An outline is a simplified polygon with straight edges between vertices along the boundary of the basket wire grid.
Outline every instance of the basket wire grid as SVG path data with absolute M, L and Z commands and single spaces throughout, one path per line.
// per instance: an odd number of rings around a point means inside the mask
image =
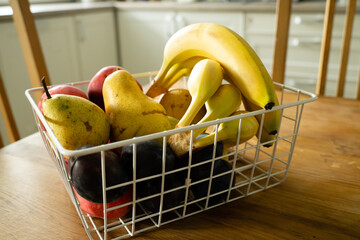
M 38 88 L 28 89 L 25 93 L 32 107 L 36 123 L 47 150 L 56 167 L 68 193 L 80 217 L 89 239 L 120 239 L 129 238 L 137 234 L 160 226 L 242 198 L 275 186 L 281 183 L 285 180 L 293 153 L 302 115 L 304 104 L 314 101 L 317 97 L 312 93 L 280 84 L 274 83 L 280 89 L 278 97 L 280 105 L 268 110 L 260 110 L 185 127 L 134 138 L 81 150 L 68 150 L 63 148 L 55 136 L 35 102 L 35 93 L 43 90 Z M 128 186 L 132 191 L 132 200 L 125 203 L 109 207 L 103 203 L 103 219 L 91 216 L 82 210 L 79 202 L 72 186 L 72 181 L 67 169 L 66 162 L 69 158 L 91 154 L 92 153 L 101 152 L 101 161 L 103 202 L 107 204 L 106 192 L 114 189 Z M 133 168 L 132 179 L 124 183 L 111 186 L 106 186 L 105 165 L 105 151 L 116 149 L 131 144 L 133 151 Z M 265 112 L 281 110 L 281 117 L 278 134 L 274 140 L 261 143 L 256 136 L 244 143 L 239 144 L 241 137 L 240 133 L 243 119 L 247 117 L 259 115 L 261 119 L 259 126 L 258 136 L 262 135 L 262 128 Z M 138 143 L 155 139 L 162 139 L 162 166 L 161 173 L 140 179 L 136 179 L 136 166 L 137 162 L 136 149 Z M 190 146 L 188 165 L 181 168 L 166 171 L 166 159 L 167 137 L 180 132 L 190 132 Z M 192 164 L 193 130 L 206 127 L 214 128 L 215 136 L 212 151 L 212 157 L 205 161 Z M 239 119 L 237 140 L 236 145 L 220 156 L 216 156 L 218 129 L 221 123 Z M 137 183 L 161 177 L 161 187 L 159 192 L 153 195 L 139 198 L 136 187 Z M 182 185 L 165 190 L 166 176 L 185 170 L 187 177 Z M 205 164 L 210 164 L 210 176 L 201 180 L 192 182 L 190 176 L 191 171 L 196 167 L 200 167 Z M 182 191 L 183 200 L 176 205 L 166 209 L 164 207 L 165 196 L 177 191 Z M 212 183 L 222 177 L 231 177 L 228 185 L 218 192 L 212 193 Z M 228 171 L 214 174 L 214 162 L 221 159 L 226 159 L 231 167 Z M 206 197 L 194 198 L 191 189 L 198 184 L 205 184 L 207 191 Z M 107 214 L 125 207 L 131 208 L 129 212 L 123 217 L 114 219 L 108 219 Z M 159 200 L 159 211 L 149 212 L 143 205 L 144 201 L 155 199 Z M 137 80 L 143 78 L 148 79 L 151 83 L 156 72 L 133 75 Z M 89 81 L 70 84 L 81 87 L 86 87 Z M 210 202 L 216 196 L 222 197 L 222 202 Z M 288 102 L 284 97 L 285 93 L 292 99 Z M 271 143 L 272 147 L 263 146 Z

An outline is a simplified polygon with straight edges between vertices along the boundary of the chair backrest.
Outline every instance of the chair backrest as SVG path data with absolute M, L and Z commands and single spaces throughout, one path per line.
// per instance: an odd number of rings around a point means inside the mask
M 276 17 L 276 21 L 275 40 L 273 60 L 272 77 L 273 81 L 281 83 L 284 83 L 285 74 L 286 60 L 288 42 L 289 30 L 289 26 L 291 13 L 292 1 L 285 0 L 277 0 Z
M 335 0 L 327 0 L 326 4 L 324 24 L 322 44 L 320 59 L 319 71 L 316 92 L 318 96 L 324 95 L 325 91 L 329 57 L 330 47 L 331 41 L 335 7 Z M 337 83 L 336 94 L 337 97 L 344 97 L 344 88 L 346 80 L 346 76 L 349 54 L 355 12 L 356 10 L 356 0 L 349 0 L 346 11 L 346 16 L 345 25 L 342 42 L 341 59 L 340 58 L 339 74 Z M 357 79 L 356 99 L 360 101 L 360 69 L 359 71 L 358 80 Z

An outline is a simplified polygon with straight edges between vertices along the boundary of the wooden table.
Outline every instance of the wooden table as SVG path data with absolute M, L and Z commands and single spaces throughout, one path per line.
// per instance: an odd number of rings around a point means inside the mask
M 291 165 L 285 182 L 276 187 L 267 190 L 204 212 L 163 226 L 157 229 L 139 235 L 133 239 L 243 239 L 287 239 L 356 240 L 360 239 L 360 101 L 321 97 L 314 102 L 305 105 L 298 137 Z M 43 145 L 40 135 L 36 133 L 0 150 L 0 239 L 87 239 L 87 236 L 75 209 L 53 164 Z

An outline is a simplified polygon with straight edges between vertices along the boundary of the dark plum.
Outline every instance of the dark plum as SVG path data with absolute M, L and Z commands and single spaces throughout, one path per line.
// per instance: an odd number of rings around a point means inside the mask
M 215 165 L 216 166 L 213 171 L 213 178 L 212 178 L 210 194 L 213 194 L 229 189 L 230 185 L 231 177 L 231 172 L 232 167 L 230 163 L 222 159 L 218 159 L 220 160 L 216 160 Z M 190 188 L 195 198 L 198 199 L 207 196 L 209 185 L 209 180 L 208 180 L 192 185 Z M 225 192 L 209 198 L 209 206 L 219 203 L 226 200 L 228 192 Z M 231 171 L 226 174 L 221 176 L 216 176 L 227 171 Z M 235 178 L 234 176 L 231 186 L 234 186 L 235 182 Z
M 161 193 L 161 184 L 162 178 L 158 177 L 156 178 L 141 182 L 137 184 L 138 191 L 137 189 L 137 198 L 144 198 L 153 195 Z M 185 188 L 181 188 L 176 190 L 170 191 L 164 195 L 163 200 L 163 205 L 162 209 L 165 210 L 178 206 L 185 200 Z M 173 174 L 166 175 L 164 185 L 164 192 L 179 187 L 184 186 L 185 181 L 180 178 L 178 174 L 172 173 Z M 158 212 L 160 205 L 160 195 L 141 201 L 142 206 L 148 211 L 153 212 Z
M 213 158 L 213 154 L 214 146 L 213 144 L 197 150 L 192 151 L 192 158 L 191 163 L 192 165 L 207 161 L 209 162 L 207 162 L 191 168 L 190 178 L 194 181 L 210 177 L 210 171 L 211 169 L 212 161 L 209 161 Z M 223 152 L 223 143 L 218 141 L 216 145 L 215 158 L 222 156 Z M 180 159 L 180 163 L 178 167 L 183 167 L 188 166 L 189 160 L 189 154 L 185 155 Z M 206 136 L 206 134 L 202 134 L 197 137 L 200 138 Z M 219 161 L 215 161 L 214 164 L 214 168 L 215 168 Z
M 136 178 L 139 179 L 150 176 L 162 173 L 162 167 L 163 161 L 162 157 L 163 153 L 163 144 L 156 140 L 150 140 L 148 141 L 140 142 L 136 144 Z M 122 147 L 121 160 L 123 162 L 130 177 L 132 177 L 133 169 L 133 144 Z M 175 163 L 178 159 L 170 147 L 167 146 L 166 150 L 165 171 L 169 171 L 174 169 Z
M 78 194 L 83 198 L 91 202 L 98 203 L 103 203 L 102 177 L 101 168 L 101 152 L 91 154 L 69 159 L 69 171 L 73 186 Z M 106 184 L 107 187 L 123 183 L 129 180 L 128 174 L 126 173 L 124 165 L 122 164 L 118 155 L 111 151 L 105 151 L 105 162 Z M 117 188 L 107 191 L 106 194 L 107 202 L 113 202 L 124 194 L 128 187 L 124 185 L 124 187 Z M 88 145 L 78 149 L 88 148 L 92 146 Z
M 162 173 L 163 163 L 163 147 L 162 143 L 156 140 L 152 140 L 141 142 L 136 144 L 136 180 Z M 137 182 L 136 187 L 136 194 L 138 199 L 161 193 L 161 185 L 162 177 L 156 177 L 146 180 Z M 172 191 L 164 195 L 163 205 L 163 209 L 168 209 L 177 206 L 182 201 L 184 201 L 185 192 L 184 188 L 178 190 Z M 165 175 L 164 191 L 169 190 L 184 185 L 185 181 L 185 177 L 181 174 L 177 172 Z M 121 160 L 125 165 L 128 173 L 132 177 L 133 169 L 133 145 L 127 145 L 122 148 Z M 179 159 L 176 156 L 170 147 L 166 145 L 165 173 L 166 172 L 174 170 Z M 159 211 L 160 201 L 160 195 L 140 202 L 141 204 L 147 211 L 155 212 Z

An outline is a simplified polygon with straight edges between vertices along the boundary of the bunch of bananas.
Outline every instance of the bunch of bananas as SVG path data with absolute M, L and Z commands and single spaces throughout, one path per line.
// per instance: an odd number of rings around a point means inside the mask
M 170 38 L 165 46 L 163 63 L 155 79 L 146 93 L 149 97 L 155 97 L 166 92 L 181 78 L 188 77 L 188 88 L 192 98 L 190 105 L 176 127 L 183 127 L 190 124 L 200 109 L 205 104 L 207 112 L 200 122 L 210 121 L 235 114 L 242 114 L 237 111 L 242 101 L 246 111 L 255 111 L 261 109 L 269 110 L 279 104 L 271 77 L 256 53 L 246 41 L 237 33 L 222 25 L 211 23 L 199 23 L 189 25 L 181 29 Z M 270 142 L 265 146 L 271 146 L 279 127 L 280 117 L 280 110 L 267 112 L 264 116 L 249 117 L 243 119 L 241 135 L 245 136 L 240 142 L 245 141 L 258 133 L 261 125 L 262 132 L 261 136 L 257 135 L 261 143 Z M 178 156 L 189 152 L 189 136 L 185 133 L 172 135 L 169 139 L 169 143 Z M 224 141 L 233 142 L 234 135 L 228 132 L 238 132 L 236 124 L 224 124 L 227 133 L 220 135 Z M 205 145 L 205 140 L 194 140 L 194 146 L 201 146 Z M 193 137 L 198 136 L 204 129 L 194 130 Z M 222 84 L 224 79 L 230 84 Z M 258 124 L 254 124 L 255 118 Z M 229 131 L 229 126 L 233 127 Z

